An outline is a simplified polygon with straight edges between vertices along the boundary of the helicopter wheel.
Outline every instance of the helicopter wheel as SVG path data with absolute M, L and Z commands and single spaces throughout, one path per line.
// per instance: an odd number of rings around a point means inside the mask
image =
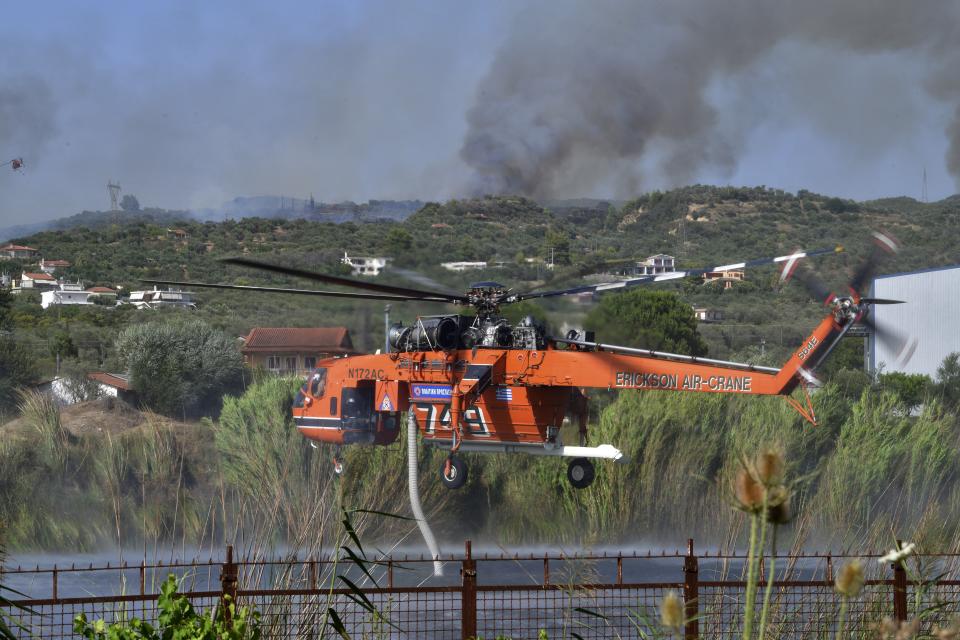
M 334 473 L 338 476 L 342 475 L 344 470 L 344 466 L 343 462 L 339 457 L 335 457 L 333 461 L 333 469 Z
M 451 455 L 444 462 L 440 470 L 441 480 L 445 487 L 449 489 L 457 489 L 463 486 L 467 480 L 468 474 L 467 467 L 464 461 L 458 457 Z
M 574 488 L 583 489 L 591 485 L 595 477 L 595 469 L 593 464 L 588 458 L 574 458 L 568 463 L 567 476 L 569 481 Z

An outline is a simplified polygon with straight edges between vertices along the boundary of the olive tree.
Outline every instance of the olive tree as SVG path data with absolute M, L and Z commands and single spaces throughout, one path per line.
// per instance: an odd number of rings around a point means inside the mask
M 239 390 L 242 382 L 243 362 L 236 340 L 219 330 L 199 320 L 190 320 L 171 322 L 154 322 L 129 326 L 118 336 L 117 350 L 129 373 L 132 387 L 144 405 L 155 411 L 173 416 L 211 415 L 219 410 L 222 396 Z

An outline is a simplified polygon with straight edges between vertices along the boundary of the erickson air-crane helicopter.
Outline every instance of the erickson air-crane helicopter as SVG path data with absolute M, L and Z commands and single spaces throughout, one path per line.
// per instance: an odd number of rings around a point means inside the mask
M 525 452 L 529 454 L 570 457 L 567 476 L 575 488 L 589 487 L 594 477 L 593 457 L 625 462 L 622 453 L 612 445 L 587 446 L 587 403 L 581 388 L 656 390 L 783 396 L 807 421 L 816 422 L 806 386 L 814 381 L 812 373 L 854 323 L 859 321 L 874 330 L 879 338 L 906 344 L 897 336 L 878 330 L 868 316 L 869 305 L 899 302 L 863 297 L 860 292 L 868 281 L 882 252 L 896 252 L 897 244 L 888 234 L 874 233 L 876 248 L 849 284 L 849 291 L 836 296 L 809 275 L 800 278 L 827 307 L 827 314 L 780 369 L 606 344 L 589 334 L 572 331 L 563 338 L 552 337 L 530 316 L 513 325 L 499 314 L 502 306 L 527 300 L 594 292 L 618 291 L 645 284 L 767 264 L 783 264 L 782 281 L 788 277 L 800 259 L 842 251 L 838 247 L 707 268 L 641 276 L 626 280 L 540 292 L 518 293 L 496 282 L 476 282 L 462 295 L 367 282 L 239 258 L 225 259 L 228 263 L 366 291 L 350 292 L 151 280 L 146 283 L 389 301 L 442 302 L 473 309 L 471 314 L 420 316 L 411 325 L 393 324 L 388 333 L 389 352 L 331 358 L 320 361 L 295 398 L 292 418 L 302 434 L 312 440 L 338 446 L 334 467 L 340 473 L 339 447 L 343 445 L 390 445 L 399 435 L 401 412 L 411 412 L 425 442 L 450 452 L 440 470 L 443 485 L 458 489 L 467 479 L 467 467 L 458 452 Z M 559 432 L 568 414 L 579 422 L 579 445 L 563 445 Z M 789 396 L 798 385 L 805 389 L 805 404 Z

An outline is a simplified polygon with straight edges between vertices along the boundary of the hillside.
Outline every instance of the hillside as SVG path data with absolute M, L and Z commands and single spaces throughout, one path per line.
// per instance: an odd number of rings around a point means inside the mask
M 813 265 L 833 286 L 840 287 L 869 249 L 869 230 L 883 227 L 903 241 L 904 251 L 883 266 L 889 272 L 957 263 L 955 232 L 960 216 L 960 198 L 925 204 L 906 198 L 857 203 L 805 192 L 794 194 L 772 189 L 698 186 L 646 194 L 618 207 L 602 201 L 557 203 L 550 209 L 522 197 L 489 197 L 427 204 L 402 222 L 332 223 L 298 219 L 250 218 L 211 223 L 182 219 L 182 212 L 145 212 L 141 215 L 89 214 L 87 226 L 16 237 L 15 242 L 40 248 L 45 257 L 71 261 L 65 276 L 92 285 L 120 286 L 127 290 L 142 288 L 139 279 L 152 278 L 302 287 L 303 281 L 223 265 L 218 259 L 239 254 L 311 269 L 342 272 L 342 254 L 390 256 L 397 267 L 415 270 L 456 291 L 475 279 L 495 279 L 518 289 L 580 282 L 583 274 L 607 270 L 605 265 L 662 252 L 675 255 L 682 269 L 840 244 L 847 252 L 820 259 Z M 731 356 L 763 340 L 776 355 L 795 345 L 822 310 L 797 284 L 775 293 L 775 270 L 768 268 L 746 274 L 749 282 L 728 292 L 685 284 L 671 285 L 691 303 L 724 310 L 724 323 L 700 326 L 715 357 Z M 254 296 L 205 290 L 201 292 L 199 316 L 239 337 L 255 326 L 347 325 L 360 349 L 373 349 L 382 342 L 381 304 L 265 294 Z M 23 299 L 15 307 L 16 332 L 47 371 L 53 368 L 50 342 L 65 333 L 78 348 L 77 367 L 111 366 L 112 340 L 120 328 L 143 317 L 128 309 L 67 308 L 42 311 L 35 302 Z M 543 303 L 553 326 L 580 322 L 586 309 L 563 299 Z M 440 268 L 440 261 L 499 260 L 503 268 L 455 273 Z M 417 314 L 443 312 L 445 306 L 395 304 L 394 316 L 408 320 Z M 160 219 L 185 230 L 186 237 L 173 237 Z M 3 269 L 14 274 L 26 266 L 10 260 Z M 557 267 L 552 271 L 542 263 L 552 255 Z M 400 277 L 387 273 L 382 279 L 400 283 Z
M 84 211 L 70 216 L 41 222 L 16 225 L 0 228 L 0 241 L 27 236 L 50 230 L 71 230 L 77 228 L 97 229 L 116 224 L 122 225 L 140 223 L 162 225 L 179 225 L 187 221 L 202 222 L 254 217 L 278 219 L 305 219 L 317 222 L 366 222 L 382 220 L 404 220 L 424 205 L 421 201 L 370 200 L 365 203 L 344 202 L 328 203 L 275 196 L 237 197 L 218 208 L 209 208 L 194 210 L 167 210 L 156 208 L 146 208 L 133 211 Z

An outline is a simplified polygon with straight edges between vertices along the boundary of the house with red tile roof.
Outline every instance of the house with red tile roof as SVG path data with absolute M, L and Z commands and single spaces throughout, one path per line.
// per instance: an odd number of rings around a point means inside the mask
M 86 289 L 92 302 L 96 301 L 101 304 L 115 304 L 117 300 L 118 292 L 110 287 L 102 286 L 94 286 Z
M 129 375 L 105 372 L 91 372 L 87 374 L 87 378 L 97 384 L 100 390 L 100 395 L 116 397 L 124 401 L 135 405 L 137 401 L 137 395 L 132 387 Z
M 0 248 L 0 259 L 30 259 L 39 257 L 39 250 L 35 248 L 8 243 Z
M 245 337 L 241 351 L 248 366 L 259 367 L 278 374 L 305 374 L 313 370 L 320 359 L 340 355 L 356 354 L 347 328 L 340 327 L 282 328 L 256 327 Z
M 27 272 L 23 272 L 20 279 L 19 284 L 19 289 L 32 289 L 41 290 L 58 288 L 59 284 L 56 278 L 49 274 L 40 272 L 39 273 Z
M 40 270 L 45 273 L 52 274 L 57 269 L 64 269 L 70 267 L 71 263 L 65 260 L 48 260 L 40 259 Z

